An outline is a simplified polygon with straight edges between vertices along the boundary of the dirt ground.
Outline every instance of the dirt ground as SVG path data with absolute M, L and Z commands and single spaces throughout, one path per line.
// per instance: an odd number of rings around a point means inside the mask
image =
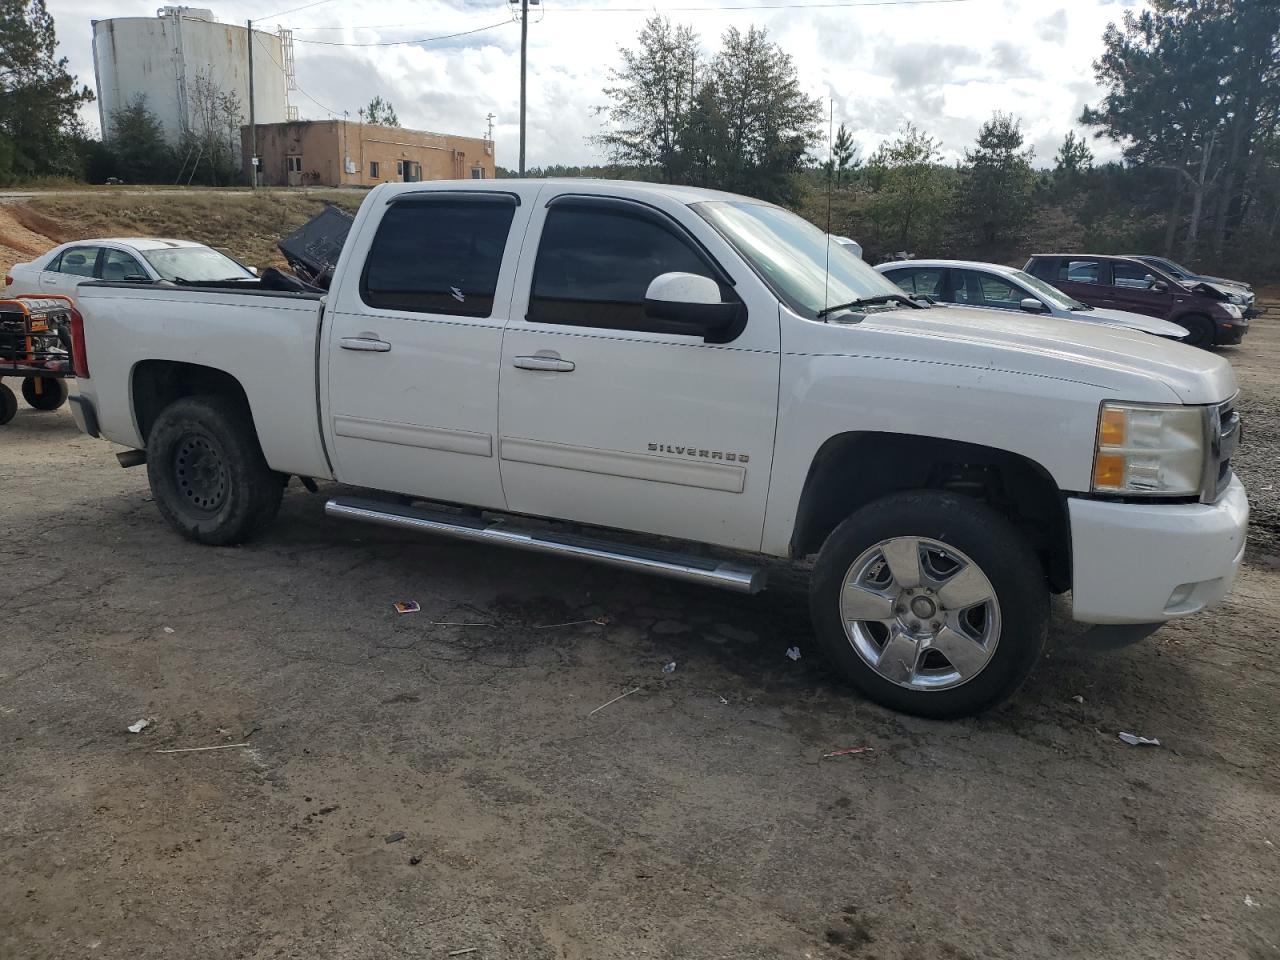
M 1280 789 L 1275 648 L 1280 620 L 1280 428 L 1280 320 L 1262 320 L 1242 348 L 1226 350 L 1243 384 L 1247 440 L 1238 464 L 1256 510 L 1252 549 L 1236 591 L 1221 608 L 1167 626 L 1137 646 L 1101 651 L 1058 610 L 1049 656 L 1012 703 L 982 718 L 938 724 L 875 708 L 839 683 L 814 647 L 797 583 L 750 599 L 564 562 L 326 520 L 321 497 L 291 486 L 271 535 L 244 548 L 208 549 L 178 539 L 150 503 L 144 470 L 120 470 L 108 445 L 79 436 L 68 414 L 22 410 L 0 436 L 0 958 L 616 958 L 1257 958 L 1280 957 Z M 1159 737 L 1162 748 L 1126 747 L 1118 731 Z M 393 601 L 416 599 L 422 612 L 398 617 Z M 822 754 L 853 745 L 875 749 L 830 760 Z

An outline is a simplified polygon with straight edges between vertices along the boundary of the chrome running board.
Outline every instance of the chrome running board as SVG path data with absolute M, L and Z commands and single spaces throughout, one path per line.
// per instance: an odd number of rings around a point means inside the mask
M 765 588 L 765 571 L 709 558 L 550 531 L 518 528 L 501 519 L 484 519 L 413 506 L 403 506 L 358 498 L 333 498 L 325 504 L 326 515 L 423 533 L 434 534 L 472 542 L 501 545 L 529 551 L 596 562 L 604 565 L 752 594 Z

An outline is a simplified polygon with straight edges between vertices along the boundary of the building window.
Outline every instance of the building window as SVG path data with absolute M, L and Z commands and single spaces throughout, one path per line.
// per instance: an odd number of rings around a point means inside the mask
M 403 177 L 404 173 L 404 160 L 396 160 L 396 175 L 399 177 Z
M 286 157 L 287 167 L 287 171 L 291 173 L 301 173 L 302 169 L 302 159 L 300 155 L 289 155 Z
M 369 168 L 369 176 L 373 179 L 380 179 L 380 164 L 376 161 L 370 161 Z
M 471 171 L 471 179 L 485 179 L 485 172 L 483 166 L 474 166 Z

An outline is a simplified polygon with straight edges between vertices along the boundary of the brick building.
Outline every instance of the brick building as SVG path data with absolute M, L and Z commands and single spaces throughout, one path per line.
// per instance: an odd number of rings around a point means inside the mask
M 338 120 L 300 121 L 257 125 L 257 150 L 260 160 L 258 184 L 270 186 L 371 186 L 384 182 L 409 182 L 446 179 L 491 178 L 495 176 L 494 144 L 487 140 Z M 241 133 L 246 179 L 250 174 L 249 161 L 252 152 L 250 127 L 243 126 Z

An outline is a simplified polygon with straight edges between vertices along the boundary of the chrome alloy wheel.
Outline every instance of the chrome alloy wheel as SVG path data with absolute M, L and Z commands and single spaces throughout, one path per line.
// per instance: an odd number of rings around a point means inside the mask
M 1000 608 L 992 584 L 979 566 L 958 549 L 928 538 L 897 537 L 874 544 L 857 557 L 846 573 L 840 595 L 840 612 L 846 635 L 856 652 L 879 676 L 911 690 L 934 691 L 958 686 L 978 675 L 989 664 L 1000 638 Z

